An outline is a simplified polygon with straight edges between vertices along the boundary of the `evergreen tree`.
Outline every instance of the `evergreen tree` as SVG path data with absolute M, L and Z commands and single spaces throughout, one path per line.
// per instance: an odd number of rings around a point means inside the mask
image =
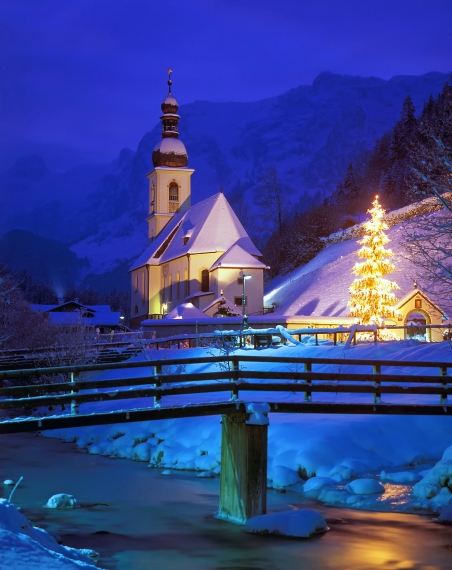
M 349 287 L 350 295 L 349 305 L 351 309 L 349 316 L 359 318 L 361 324 L 373 324 L 382 325 L 384 317 L 395 318 L 396 312 L 392 307 L 397 300 L 391 290 L 400 289 L 396 283 L 383 278 L 383 276 L 393 272 L 397 267 L 387 259 L 394 255 L 391 250 L 386 250 L 385 245 L 390 241 L 384 231 L 389 228 L 383 219 L 385 211 L 379 203 L 377 195 L 372 204 L 373 208 L 368 211 L 371 215 L 371 220 L 365 223 L 366 235 L 357 242 L 363 246 L 357 253 L 358 257 L 366 260 L 361 263 L 356 263 L 353 269 L 353 273 L 358 276 Z

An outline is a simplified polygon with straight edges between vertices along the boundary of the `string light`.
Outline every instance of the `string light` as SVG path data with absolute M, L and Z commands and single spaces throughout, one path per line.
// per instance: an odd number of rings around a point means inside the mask
M 349 316 L 359 318 L 361 324 L 375 324 L 380 326 L 384 324 L 384 318 L 396 318 L 400 312 L 391 307 L 397 302 L 397 298 L 391 291 L 401 288 L 393 281 L 388 280 L 382 277 L 397 270 L 395 265 L 389 259 L 395 254 L 384 246 L 390 241 L 384 231 L 389 228 L 383 219 L 385 211 L 379 203 L 377 194 L 372 204 L 372 208 L 367 212 L 371 214 L 371 219 L 364 224 L 365 236 L 357 242 L 363 246 L 356 252 L 359 258 L 366 260 L 356 263 L 352 270 L 357 277 L 350 286 L 350 299 L 348 304 L 351 308 Z

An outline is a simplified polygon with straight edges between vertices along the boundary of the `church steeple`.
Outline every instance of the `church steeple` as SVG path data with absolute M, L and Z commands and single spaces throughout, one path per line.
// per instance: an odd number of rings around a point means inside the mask
M 172 70 L 168 68 L 168 93 L 161 105 L 163 114 L 160 118 L 162 122 L 162 138 L 154 149 L 152 156 L 154 170 L 147 175 L 149 182 L 149 199 L 148 234 L 149 240 L 154 239 L 162 230 L 175 214 L 185 211 L 190 205 L 190 178 L 194 170 L 187 168 L 188 157 L 185 145 L 179 140 L 178 123 L 180 117 L 177 113 L 178 109 L 177 101 L 171 92 L 172 81 L 171 76 Z
M 173 168 L 186 167 L 188 162 L 187 152 L 182 141 L 179 140 L 178 124 L 180 117 L 177 113 L 178 109 L 178 105 L 177 101 L 171 92 L 171 87 L 172 83 L 171 76 L 172 70 L 168 68 L 168 93 L 161 105 L 163 114 L 160 118 L 162 122 L 162 139 L 155 147 L 152 155 L 152 159 L 154 167 L 164 166 Z

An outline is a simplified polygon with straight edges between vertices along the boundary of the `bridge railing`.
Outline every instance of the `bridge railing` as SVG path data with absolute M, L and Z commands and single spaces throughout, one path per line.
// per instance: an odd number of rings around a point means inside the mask
M 48 376 L 64 373 L 69 375 L 72 381 L 4 387 L 0 388 L 0 410 L 9 410 L 9 419 L 27 410 L 50 406 L 54 409 L 59 405 L 77 415 L 79 404 L 118 400 L 139 400 L 145 398 L 153 398 L 153 409 L 162 409 L 162 397 L 169 397 L 165 402 L 171 407 L 171 396 L 227 392 L 222 402 L 239 401 L 240 396 L 250 392 L 289 393 L 300 396 L 301 402 L 313 404 L 313 394 L 371 394 L 373 405 L 382 404 L 382 394 L 393 395 L 437 395 L 439 406 L 448 406 L 448 398 L 452 393 L 452 362 L 435 362 L 309 358 L 298 358 L 269 356 L 213 356 L 188 359 L 184 358 L 96 365 L 96 364 L 34 369 L 16 370 L 9 373 L 9 377 L 22 378 Z M 79 374 L 109 370 L 127 370 L 136 368 L 148 370 L 143 376 L 108 379 L 81 379 Z M 215 364 L 219 370 L 210 371 L 184 372 L 185 365 Z M 403 373 L 384 372 L 388 368 L 403 368 Z M 420 368 L 431 370 L 432 374 L 417 374 Z M 346 369 L 351 366 L 361 368 L 361 372 L 351 372 Z M 1 371 L 0 380 L 8 379 L 8 372 Z M 279 365 L 277 370 L 268 369 L 269 364 Z

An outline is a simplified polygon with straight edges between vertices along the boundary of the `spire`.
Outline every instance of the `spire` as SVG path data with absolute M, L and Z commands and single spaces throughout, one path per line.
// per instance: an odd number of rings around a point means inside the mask
M 188 160 L 187 153 L 183 142 L 179 140 L 178 123 L 180 117 L 177 113 L 178 109 L 178 105 L 177 101 L 171 92 L 172 81 L 171 76 L 173 71 L 170 67 L 167 71 L 168 75 L 168 93 L 161 105 L 163 114 L 160 118 L 162 122 L 162 139 L 154 149 L 152 157 L 154 167 L 162 166 L 171 167 L 186 167 Z

